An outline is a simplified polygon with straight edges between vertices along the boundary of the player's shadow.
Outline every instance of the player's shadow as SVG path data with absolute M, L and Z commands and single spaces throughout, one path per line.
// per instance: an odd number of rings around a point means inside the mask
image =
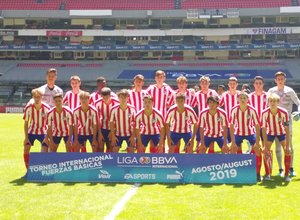
M 274 189 L 278 187 L 286 187 L 288 186 L 290 182 L 285 182 L 283 178 L 278 176 L 272 176 L 271 180 L 267 181 L 263 181 L 257 184 L 264 187 L 268 189 Z M 294 181 L 293 179 L 292 181 Z
M 10 185 L 11 184 L 15 186 L 22 186 L 26 184 L 27 183 L 28 183 L 26 179 L 24 178 L 20 178 L 10 181 Z

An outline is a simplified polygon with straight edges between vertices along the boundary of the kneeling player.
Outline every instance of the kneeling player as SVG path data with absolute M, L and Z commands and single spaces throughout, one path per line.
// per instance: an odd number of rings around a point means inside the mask
M 48 116 L 48 129 L 47 133 L 49 138 L 50 143 L 49 141 L 50 152 L 56 152 L 62 138 L 64 140 L 66 149 L 67 152 L 71 152 L 71 140 L 73 132 L 73 117 L 72 112 L 69 107 L 65 106 L 62 105 L 63 101 L 63 97 L 62 93 L 57 93 L 57 94 L 53 96 L 55 107 L 54 107 L 49 111 Z
M 156 153 L 164 153 L 164 148 L 165 132 L 163 116 L 157 109 L 153 108 L 153 99 L 151 95 L 146 95 L 143 99 L 144 107 L 137 114 L 135 118 L 135 128 L 137 139 L 137 146 L 138 144 L 137 153 L 145 153 L 146 148 L 150 140 L 153 142 L 156 147 Z
M 278 138 L 279 141 L 284 150 L 285 154 L 284 162 L 285 166 L 285 181 L 289 182 L 291 180 L 289 176 L 289 172 L 291 159 L 289 144 L 290 144 L 289 126 L 288 122 L 289 122 L 288 112 L 285 109 L 278 106 L 280 98 L 278 95 L 273 93 L 268 96 L 269 107 L 264 110 L 262 114 L 262 129 L 264 144 L 264 162 L 266 170 L 266 175 L 264 179 L 269 180 L 271 179 L 272 167 L 272 155 L 270 151 L 271 146 L 275 138 Z
M 207 148 L 209 147 L 212 142 L 217 142 L 223 153 L 228 153 L 229 149 L 227 145 L 227 140 L 228 122 L 226 112 L 220 108 L 218 108 L 219 102 L 219 98 L 216 96 L 211 96 L 207 98 L 207 102 L 208 108 L 204 109 L 200 114 L 199 124 L 201 145 L 197 151 L 200 153 L 206 153 Z
M 26 168 L 28 169 L 29 160 L 29 156 L 30 150 L 36 139 L 41 143 L 41 152 L 48 152 L 48 146 L 46 143 L 47 136 L 46 138 L 47 126 L 46 128 L 47 115 L 49 110 L 49 106 L 42 102 L 42 92 L 37 89 L 33 89 L 31 93 L 32 94 L 33 102 L 29 102 L 25 108 L 23 117 L 24 121 L 24 132 L 25 136 L 24 143 L 24 160 Z
M 123 141 L 126 141 L 127 145 L 127 153 L 134 153 L 135 147 L 134 121 L 135 116 L 136 112 L 134 106 L 127 104 L 129 93 L 126 89 L 123 89 L 117 93 L 120 103 L 113 107 L 111 111 L 110 118 L 110 134 L 109 136 L 111 141 L 112 151 L 118 153 Z
M 166 118 L 166 135 L 169 147 L 169 153 L 174 153 L 176 147 L 179 141 L 183 139 L 185 143 L 185 153 L 193 153 L 193 149 L 195 137 L 198 128 L 197 123 L 198 120 L 196 114 L 193 109 L 189 106 L 185 104 L 185 95 L 179 92 L 176 96 L 176 104 L 170 107 L 167 113 Z M 191 132 L 191 127 L 193 124 L 193 132 Z
M 259 144 L 260 130 L 260 126 L 259 119 L 258 115 L 256 111 L 252 106 L 248 104 L 248 93 L 243 92 L 238 95 L 239 104 L 234 107 L 231 112 L 230 127 L 230 133 L 232 142 L 231 149 L 232 153 L 242 153 L 241 145 L 244 140 L 248 140 L 250 144 L 256 155 L 256 164 L 257 180 L 259 181 L 261 180 L 260 173 L 262 157 L 261 156 L 261 148 Z
M 97 139 L 97 118 L 98 120 L 97 112 L 96 108 L 91 105 L 89 105 L 89 101 L 90 95 L 88 92 L 80 92 L 79 96 L 81 105 L 77 107 L 74 111 L 73 116 L 74 114 L 74 130 L 73 128 L 74 136 L 74 148 L 75 152 L 79 152 L 81 148 L 85 147 L 84 146 L 84 143 L 88 140 L 90 143 L 92 147 L 93 152 L 96 152 L 98 144 Z

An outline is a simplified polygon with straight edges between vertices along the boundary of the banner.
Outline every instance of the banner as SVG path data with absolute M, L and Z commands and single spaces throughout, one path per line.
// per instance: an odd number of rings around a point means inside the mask
M 212 50 L 216 51 L 225 50 L 261 50 L 284 49 L 300 49 L 300 42 L 298 43 L 275 43 L 253 44 L 228 44 L 224 45 L 220 44 L 210 44 L 206 45 L 202 44 L 194 45 L 98 45 L 94 44 L 90 45 L 72 45 L 68 44 L 50 45 L 33 45 L 29 44 L 23 45 L 0 45 L 0 51 L 4 51 L 8 50 L 13 51 L 28 50 L 57 51 L 55 50 L 62 51 L 60 50 L 67 51 L 159 51 L 190 50 L 194 50 L 203 51 Z M 69 33 L 70 32 L 64 34 L 69 34 L 64 36 L 80 36 L 80 33 L 75 32 Z M 58 34 L 63 34 L 59 32 Z
M 24 107 L 22 106 L 0 106 L 0 113 L 23 113 Z
M 133 183 L 137 182 L 144 183 L 215 183 L 221 184 L 223 183 L 230 184 L 256 184 L 256 163 L 254 155 L 246 154 L 233 155 L 215 154 L 198 155 L 196 154 L 136 154 L 74 153 L 31 153 L 27 177 L 27 180 L 31 182 L 116 182 Z
M 167 80 L 168 79 L 175 79 L 182 75 L 189 79 L 198 79 L 203 76 L 207 76 L 213 79 L 227 79 L 232 76 L 236 77 L 240 79 L 250 79 L 252 80 L 255 76 L 259 75 L 267 79 L 274 79 L 274 74 L 278 71 L 282 71 L 286 73 L 288 78 L 292 78 L 292 76 L 287 69 L 278 69 L 277 71 L 271 70 L 262 69 L 254 70 L 249 69 L 245 70 L 203 70 L 200 66 L 199 70 L 185 70 L 187 69 L 179 70 L 165 70 Z M 141 74 L 147 79 L 154 79 L 155 75 L 155 69 L 151 70 L 140 70 L 136 69 L 134 70 L 123 70 L 118 77 L 118 79 L 133 79 L 136 74 Z
M 48 31 L 47 29 L 46 34 L 46 36 L 66 36 L 64 37 L 73 36 L 82 36 L 82 31 L 74 30 L 63 31 L 61 30 L 50 30 Z
M 247 34 L 252 35 L 277 35 L 288 34 L 292 34 L 292 27 L 263 27 L 259 28 L 247 28 Z

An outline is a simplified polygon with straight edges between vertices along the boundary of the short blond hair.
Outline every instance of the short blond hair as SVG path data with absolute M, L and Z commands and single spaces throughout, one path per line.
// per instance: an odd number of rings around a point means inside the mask
M 43 94 L 41 90 L 37 88 L 33 89 L 32 88 L 31 95 L 33 96 L 38 95 L 42 96 Z
M 90 97 L 90 93 L 85 91 L 81 91 L 79 94 L 79 98 L 82 99 L 89 98 Z
M 157 70 L 155 73 L 155 77 L 157 77 L 163 75 L 165 77 L 166 76 L 164 71 L 162 70 Z
M 75 80 L 79 81 L 80 83 L 81 80 L 79 76 L 78 75 L 74 75 L 70 77 L 70 81 Z
M 279 95 L 278 95 L 275 93 L 271 93 L 267 95 L 269 96 L 267 97 L 268 101 L 272 100 L 276 100 L 278 103 L 280 99 Z
M 182 82 L 186 82 L 187 84 L 187 78 L 185 76 L 181 75 L 182 76 L 179 76 L 176 80 L 177 83 Z
M 207 76 L 202 76 L 199 80 L 199 82 L 205 81 L 210 82 L 210 78 Z

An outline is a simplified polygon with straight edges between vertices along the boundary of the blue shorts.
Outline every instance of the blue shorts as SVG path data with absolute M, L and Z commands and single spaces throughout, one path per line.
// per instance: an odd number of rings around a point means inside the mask
M 66 143 L 69 137 L 70 136 L 65 136 L 61 137 L 53 136 L 53 142 L 57 145 L 59 145 L 62 138 L 63 138 L 64 142 L 65 143 Z
M 152 135 L 145 135 L 141 134 L 141 139 L 142 143 L 146 148 L 148 144 L 151 139 L 152 141 L 155 147 L 156 146 L 157 146 L 159 142 L 160 138 L 160 134 Z
M 126 140 L 127 146 L 127 147 L 130 146 L 130 141 L 129 143 L 130 136 L 117 136 L 116 135 L 117 139 L 116 147 L 121 147 L 124 140 L 125 142 Z
M 44 134 L 39 135 L 37 134 L 28 134 L 28 139 L 30 143 L 25 143 L 28 145 L 29 145 L 33 146 L 36 139 L 37 140 L 41 143 L 42 146 L 47 147 L 49 146 L 44 142 L 43 142 L 45 138 L 46 135 Z
M 88 140 L 92 146 L 93 136 L 94 135 L 78 135 L 78 140 L 79 144 L 84 145 L 84 143 Z
M 105 142 L 109 142 L 110 141 L 109 138 L 109 134 L 110 130 L 106 129 L 101 129 L 101 131 L 103 138 Z
M 218 145 L 221 149 L 222 147 L 224 142 L 224 138 L 223 136 L 221 137 L 214 137 L 214 138 L 212 137 L 204 136 L 204 143 L 207 148 L 209 147 L 212 142 L 217 142 Z
M 277 137 L 278 141 L 280 142 L 285 140 L 286 138 L 286 134 L 282 134 L 284 135 L 267 135 L 267 140 L 271 142 L 273 142 L 276 137 Z
M 248 135 L 244 136 L 236 135 L 234 136 L 235 138 L 236 145 L 239 147 L 241 147 L 241 145 L 243 141 L 244 140 L 248 140 L 250 144 L 250 145 L 254 145 L 256 141 L 256 135 L 254 134 L 252 135 Z
M 178 143 L 181 139 L 181 137 L 184 141 L 186 145 L 191 138 L 192 136 L 192 133 L 191 132 L 187 133 L 180 133 L 170 132 L 170 137 L 174 145 L 177 145 Z

